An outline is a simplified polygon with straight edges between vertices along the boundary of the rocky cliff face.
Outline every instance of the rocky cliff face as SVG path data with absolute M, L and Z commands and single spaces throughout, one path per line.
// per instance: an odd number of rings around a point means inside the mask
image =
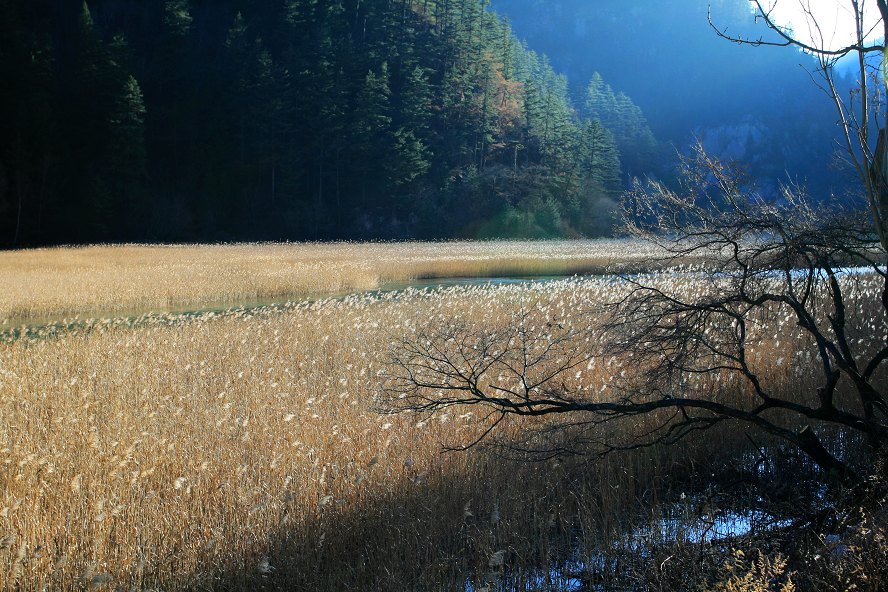
M 747 117 L 739 122 L 713 127 L 695 128 L 695 135 L 709 154 L 717 156 L 722 159 L 740 161 L 748 163 L 760 163 L 762 159 L 771 149 L 774 139 L 764 123 L 751 117 Z

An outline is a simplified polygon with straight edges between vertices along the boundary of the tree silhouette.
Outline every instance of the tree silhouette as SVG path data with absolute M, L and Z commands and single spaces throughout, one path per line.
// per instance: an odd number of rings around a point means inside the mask
M 565 326 L 536 309 L 521 310 L 508 327 L 491 329 L 466 325 L 460 320 L 418 328 L 416 335 L 393 346 L 386 390 L 391 409 L 433 412 L 459 406 L 483 407 L 494 419 L 487 432 L 508 415 L 556 417 L 548 428 L 583 443 L 574 451 L 606 451 L 676 442 L 689 434 L 729 422 L 748 424 L 807 454 L 821 469 L 847 477 L 868 466 L 852 445 L 843 450 L 841 443 L 856 441 L 875 452 L 883 450 L 888 439 L 888 405 L 885 394 L 888 345 L 872 340 L 872 333 L 888 327 L 888 310 L 873 294 L 888 279 L 879 242 L 867 228 L 865 209 L 817 205 L 796 188 L 785 188 L 782 202 L 775 204 L 746 188 L 741 174 L 698 149 L 684 161 L 683 190 L 677 193 L 658 183 L 637 184 L 625 198 L 623 214 L 627 230 L 640 239 L 657 245 L 664 254 L 661 264 L 676 271 L 652 276 L 627 276 L 613 301 L 592 309 L 587 326 Z M 571 374 L 595 360 L 613 360 L 607 391 L 572 385 Z M 630 424 L 643 417 L 653 424 L 628 442 L 608 441 L 597 432 L 603 424 L 623 421 Z M 791 354 L 793 366 L 806 377 L 816 378 L 817 385 L 803 392 L 774 374 Z M 563 439 L 540 440 L 544 452 L 568 449 Z M 786 343 L 774 352 L 774 341 Z

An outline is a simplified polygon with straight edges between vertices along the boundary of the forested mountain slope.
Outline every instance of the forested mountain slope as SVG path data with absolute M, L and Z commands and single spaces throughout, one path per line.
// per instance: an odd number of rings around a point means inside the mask
M 486 9 L 486 0 L 90 0 L 82 3 L 47 0 L 0 0 L 0 78 L 8 83 L 0 98 L 0 245 L 133 240 L 168 241 L 438 237 L 594 235 L 608 231 L 610 204 L 621 188 L 619 147 L 628 152 L 627 134 L 642 137 L 650 153 L 623 155 L 636 175 L 656 167 L 657 147 L 640 111 L 625 94 L 618 97 L 628 120 L 572 106 L 567 79 L 555 72 L 546 59 L 518 42 L 508 25 Z
M 836 118 L 831 100 L 818 86 L 817 62 L 808 55 L 784 48 L 739 46 L 718 37 L 707 21 L 710 9 L 714 25 L 732 35 L 755 39 L 769 32 L 755 21 L 748 0 L 491 0 L 491 7 L 509 20 L 518 37 L 550 57 L 554 67 L 569 77 L 575 102 L 584 103 L 589 83 L 599 72 L 616 93 L 625 92 L 642 108 L 659 141 L 683 150 L 698 137 L 710 152 L 723 158 L 738 160 L 754 179 L 773 188 L 780 181 L 797 180 L 819 196 L 843 192 L 849 179 L 831 167 L 837 137 Z M 839 80 L 844 97 L 854 85 L 853 80 Z

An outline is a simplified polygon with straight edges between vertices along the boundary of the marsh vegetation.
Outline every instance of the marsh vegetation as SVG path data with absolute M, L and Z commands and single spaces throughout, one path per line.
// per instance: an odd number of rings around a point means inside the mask
M 268 243 L 225 245 L 130 245 L 9 251 L 0 253 L 0 276 L 4 285 L 0 293 L 0 321 L 7 325 L 78 315 L 83 318 L 170 311 L 171 307 L 188 311 L 209 307 L 235 307 L 254 302 L 300 300 L 378 289 L 392 283 L 401 284 L 416 280 L 459 277 L 534 276 L 574 275 L 646 268 L 657 253 L 656 249 L 623 240 L 594 240 L 590 241 L 524 241 L 416 243 Z
M 707 15 L 658 3 L 595 2 L 594 24 L 571 2 L 532 2 L 526 15 L 592 34 L 606 49 L 580 52 L 590 69 L 570 83 L 489 10 L 490 0 L 277 0 L 273 1 L 97 0 L 60 7 L 47 0 L 0 0 L 0 69 L 11 90 L 1 94 L 0 246 L 122 243 L 0 252 L 0 592 L 59 590 L 447 590 L 471 592 L 716 590 L 720 591 L 888 590 L 888 146 L 885 71 L 888 1 L 836 0 L 836 24 L 812 1 L 721 0 Z M 652 123 L 598 60 L 643 82 L 651 113 L 663 113 L 669 88 L 650 82 L 665 74 L 692 119 Z M 738 80 L 780 80 L 775 96 L 753 86 L 732 98 L 744 111 L 687 102 L 726 73 Z M 490 239 L 577 238 L 553 242 L 122 244 L 135 241 Z M 724 45 L 794 48 L 783 60 L 733 61 L 696 39 L 704 32 Z M 801 61 L 833 104 L 828 116 L 775 64 Z M 659 58 L 643 77 L 626 65 L 631 43 Z M 703 54 L 718 61 L 706 78 L 678 66 Z M 651 129 L 668 131 L 679 149 L 668 160 Z M 826 173 L 836 137 L 842 142 L 841 175 Z M 676 40 L 683 58 L 666 55 Z
M 587 589 L 595 583 L 625 589 L 675 585 L 683 579 L 734 570 L 739 581 L 751 575 L 788 581 L 789 569 L 773 556 L 757 559 L 738 529 L 723 527 L 729 520 L 752 521 L 754 531 L 786 526 L 803 513 L 803 503 L 825 504 L 813 477 L 808 498 L 800 476 L 815 471 L 793 450 L 761 456 L 774 443 L 737 424 L 719 425 L 701 436 L 606 456 L 563 456 L 532 462 L 514 443 L 547 436 L 547 418 L 509 418 L 498 425 L 490 445 L 444 455 L 441 450 L 473 443 L 493 421 L 471 404 L 428 415 L 386 414 L 384 384 L 393 377 L 391 345 L 418 337 L 426 327 L 465 324 L 508 340 L 517 329 L 541 339 L 566 335 L 566 344 L 595 339 L 601 324 L 596 305 L 613 300 L 626 287 L 610 278 L 578 278 L 537 284 L 456 287 L 367 294 L 203 315 L 149 314 L 136 324 L 108 319 L 0 345 L 0 587 L 4 590 L 83 589 L 209 589 L 378 590 Z M 817 378 L 795 361 L 806 356 L 785 319 L 774 317 L 759 328 L 765 338 L 750 354 L 751 362 L 780 394 L 811 391 Z M 565 374 L 564 384 L 608 398 L 619 376 L 636 371 L 630 359 L 589 357 Z M 450 264 L 428 265 L 427 246 L 368 247 L 402 252 L 401 260 L 351 261 L 352 269 L 431 269 L 443 275 Z M 877 277 L 863 274 L 849 291 L 861 326 L 880 325 Z M 658 417 L 601 425 L 597 436 L 612 443 L 630 443 L 656 426 Z M 349 279 L 323 260 L 329 250 L 359 247 L 280 246 L 306 253 L 305 269 L 334 269 L 326 287 Z M 750 392 L 713 372 L 699 377 L 697 388 L 742 402 Z M 788 497 L 776 478 L 793 466 L 795 507 L 778 505 Z M 561 246 L 535 243 L 502 247 L 503 252 L 556 252 Z M 812 578 L 830 570 L 839 556 L 826 550 L 809 572 Z M 83 253 L 62 250 L 12 256 L 58 257 L 60 267 Z M 773 500 L 753 496 L 754 483 L 774 478 Z M 89 289 L 63 291 L 71 311 L 88 299 Z M 692 289 L 695 281 L 686 275 L 663 275 L 659 281 Z M 745 548 L 759 567 L 742 564 L 734 551 Z M 169 251 L 192 261 L 199 246 Z M 613 257 L 584 250 L 584 264 Z M 141 283 L 145 302 L 161 299 Z M 403 265 L 413 248 L 417 267 Z M 502 265 L 482 258 L 479 266 Z

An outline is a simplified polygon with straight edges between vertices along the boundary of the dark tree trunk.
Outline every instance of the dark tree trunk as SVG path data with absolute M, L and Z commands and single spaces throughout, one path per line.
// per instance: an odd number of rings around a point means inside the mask
M 800 449 L 804 451 L 817 465 L 827 473 L 832 473 L 839 477 L 842 481 L 852 481 L 854 478 L 854 474 L 848 466 L 840 461 L 827 451 L 809 426 L 807 426 L 798 433 L 797 439 L 797 443 Z
M 884 249 L 888 252 L 888 165 L 888 141 L 886 141 L 886 129 L 880 129 L 878 135 L 877 145 L 873 156 L 870 174 L 874 201 L 873 205 L 875 222 L 880 240 Z

